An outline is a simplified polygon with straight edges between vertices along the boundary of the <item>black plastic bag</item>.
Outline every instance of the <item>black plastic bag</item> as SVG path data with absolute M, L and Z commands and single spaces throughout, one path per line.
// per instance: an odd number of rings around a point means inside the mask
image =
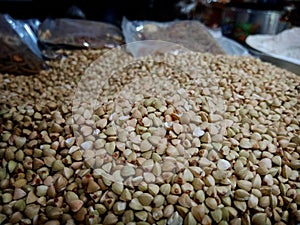
M 117 26 L 110 24 L 102 22 L 85 20 L 63 18 L 53 19 L 47 18 L 41 25 L 39 29 L 38 36 L 41 43 L 53 45 L 86 48 L 91 48 L 95 49 L 104 48 L 113 48 L 118 46 L 124 44 L 123 36 L 121 30 Z
M 29 25 L 25 22 L 19 21 L 12 19 L 9 15 L 5 14 L 0 14 L 0 72 L 4 73 L 19 74 L 33 74 L 38 72 L 42 69 L 44 69 L 44 64 L 42 55 L 38 47 L 37 39 L 34 33 Z

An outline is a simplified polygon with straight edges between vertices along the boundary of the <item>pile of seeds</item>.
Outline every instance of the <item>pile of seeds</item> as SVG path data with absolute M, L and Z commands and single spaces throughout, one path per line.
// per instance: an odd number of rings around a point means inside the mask
M 300 222 L 300 180 L 299 176 L 300 160 L 300 100 L 299 95 L 300 77 L 250 57 L 214 56 L 209 54 L 189 53 L 176 56 L 166 55 L 135 60 L 121 50 L 112 54 L 102 51 L 86 51 L 62 52 L 69 56 L 49 63 L 51 69 L 32 76 L 14 76 L 7 74 L 0 75 L 1 86 L 0 197 L 0 224 L 143 224 L 296 224 Z

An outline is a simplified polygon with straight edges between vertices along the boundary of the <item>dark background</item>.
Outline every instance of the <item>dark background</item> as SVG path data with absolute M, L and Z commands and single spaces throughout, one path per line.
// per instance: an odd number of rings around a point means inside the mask
M 60 1 L 56 0 L 53 1 L 49 0 L 35 0 L 37 1 L 23 0 L 19 1 L 13 0 L 0 0 L 0 13 L 7 13 L 15 19 L 23 19 L 36 18 L 42 20 L 48 17 L 60 18 L 63 17 L 72 17 L 68 12 L 69 6 L 76 6 L 80 8 L 85 15 L 87 19 L 108 22 L 118 25 L 124 15 L 129 19 L 146 20 L 144 19 L 163 21 L 172 20 L 176 18 L 175 5 L 178 0 L 111 0 L 107 1 L 101 0 L 90 0 L 78 1 L 64 0 Z
M 36 18 L 42 21 L 48 17 L 59 18 L 67 17 L 72 18 L 79 18 L 74 15 L 74 10 L 70 12 L 70 6 L 76 6 L 81 9 L 85 16 L 85 19 L 107 22 L 120 26 L 123 16 L 125 16 L 131 20 L 141 20 L 170 21 L 176 19 L 190 19 L 189 15 L 183 15 L 179 13 L 179 9 L 175 5 L 181 0 L 0 0 L 0 13 L 8 13 L 13 19 L 25 19 Z M 277 10 L 282 10 L 286 4 L 293 4 L 296 8 L 290 17 L 294 25 L 300 26 L 300 0 L 231 0 L 227 6 L 236 6 L 246 8 Z M 209 10 L 204 6 L 199 8 L 200 13 L 204 13 Z M 186 0 L 187 3 L 192 0 Z

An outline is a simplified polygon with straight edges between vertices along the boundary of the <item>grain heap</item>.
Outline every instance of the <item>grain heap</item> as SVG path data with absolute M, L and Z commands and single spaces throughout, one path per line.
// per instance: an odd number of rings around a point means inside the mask
M 215 56 L 208 54 L 192 53 L 176 56 L 149 57 L 134 61 L 126 54 L 122 52 L 107 58 L 103 51 L 76 51 L 67 53 L 69 58 L 50 62 L 51 69 L 35 76 L 13 76 L 5 73 L 0 76 L 1 86 L 0 199 L 0 224 L 140 224 L 295 224 L 300 221 L 300 183 L 299 174 L 300 162 L 299 93 L 300 77 L 250 57 Z M 84 71 L 95 58 L 103 56 L 82 78 Z M 111 68 L 125 65 L 117 69 Z

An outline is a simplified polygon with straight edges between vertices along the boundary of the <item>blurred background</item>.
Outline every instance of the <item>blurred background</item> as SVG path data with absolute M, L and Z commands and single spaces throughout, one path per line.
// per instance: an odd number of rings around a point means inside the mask
M 197 20 L 205 24 L 208 28 L 221 30 L 222 35 L 244 44 L 247 36 L 254 34 L 277 34 L 285 30 L 294 26 L 300 26 L 300 0 L 125 0 L 111 0 L 107 1 L 87 0 L 64 0 L 60 1 L 56 0 L 52 1 L 40 0 L 0 0 L 0 13 L 6 13 L 15 19 L 27 19 L 34 18 L 43 21 L 47 18 L 71 18 L 82 19 L 106 22 L 121 27 L 122 18 L 125 17 L 130 20 L 152 20 L 161 22 L 179 19 L 192 19 Z
M 164 22 L 178 20 L 196 20 L 201 22 L 207 27 L 209 31 L 222 47 L 233 54 L 245 54 L 249 52 L 255 56 L 263 57 L 261 47 L 253 46 L 247 42 L 248 37 L 257 34 L 263 34 L 274 35 L 284 33 L 290 30 L 295 33 L 295 41 L 299 40 L 300 22 L 300 0 L 111 0 L 107 1 L 103 0 L 27 0 L 0 0 L 0 16 L 5 14 L 10 16 L 8 20 L 20 21 L 24 20 L 21 24 L 28 23 L 36 34 L 31 36 L 31 47 L 39 44 L 45 51 L 46 47 L 41 45 L 42 33 L 45 37 L 49 36 L 49 30 L 53 25 L 52 19 L 61 18 L 83 19 L 81 20 L 76 20 L 77 25 L 71 26 L 72 33 L 64 25 L 57 32 L 61 34 L 63 41 L 73 35 L 74 37 L 79 35 L 78 40 L 82 45 L 82 40 L 86 40 L 87 36 L 92 35 L 95 30 L 89 28 L 86 22 L 97 21 L 116 25 L 119 31 L 114 30 L 115 36 L 121 35 L 122 23 L 124 17 L 131 21 L 142 21 L 146 20 Z M 43 23 L 47 29 L 42 32 L 37 32 L 40 23 Z M 283 41 L 285 45 L 291 42 L 291 35 L 286 35 L 287 39 Z M 2 16 L 2 24 L 9 26 L 13 23 L 7 23 Z M 294 54 L 299 55 L 299 50 L 291 47 Z M 86 32 L 84 38 L 81 33 L 77 34 L 78 29 Z M 5 35 L 6 28 L 2 26 L 2 31 Z M 43 56 L 50 57 L 51 54 L 47 54 L 43 53 Z M 194 34 L 194 36 L 201 37 L 201 34 Z M 106 37 L 115 38 L 113 34 Z M 104 29 L 101 33 L 110 32 Z M 105 36 L 97 41 L 105 40 Z M 20 31 L 26 33 L 23 27 Z M 35 36 L 38 34 L 39 42 Z M 288 52 L 286 54 L 291 55 L 293 53 Z M 39 52 L 36 46 L 36 52 Z M 15 50 L 19 51 L 20 47 Z M 277 42 L 274 46 L 278 46 Z M 267 53 L 271 53 L 268 49 Z M 295 71 L 299 71 L 298 67 Z M 7 38 L 4 34 L 4 39 Z
M 36 18 L 43 20 L 48 17 L 59 18 L 57 17 L 82 18 L 107 22 L 117 25 L 120 25 L 123 15 L 132 20 L 148 20 L 165 21 L 177 19 L 197 19 L 203 21 L 207 26 L 214 27 L 221 26 L 224 10 L 231 7 L 246 9 L 263 10 L 275 10 L 281 12 L 282 16 L 281 20 L 288 20 L 294 25 L 299 26 L 300 22 L 300 0 L 125 0 L 111 0 L 107 1 L 87 0 L 83 1 L 67 0 L 55 1 L 37 0 L 0 0 L 0 13 L 7 13 L 16 19 L 21 19 Z

